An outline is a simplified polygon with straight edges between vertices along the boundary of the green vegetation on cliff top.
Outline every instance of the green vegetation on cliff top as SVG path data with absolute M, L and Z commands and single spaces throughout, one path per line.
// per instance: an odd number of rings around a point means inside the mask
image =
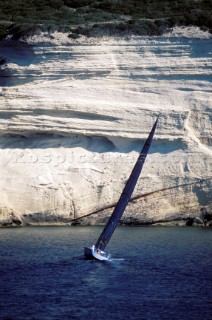
M 212 0 L 131 0 L 127 1 L 123 0 L 100 0 L 98 1 L 86 0 L 0 0 L 0 39 L 8 34 L 12 34 L 18 37 L 30 30 L 39 26 L 41 28 L 56 27 L 62 30 L 71 31 L 73 37 L 81 33 L 88 36 L 106 32 L 110 34 L 132 32 L 130 33 L 149 35 L 162 33 L 165 28 L 177 25 L 195 25 L 212 32 Z

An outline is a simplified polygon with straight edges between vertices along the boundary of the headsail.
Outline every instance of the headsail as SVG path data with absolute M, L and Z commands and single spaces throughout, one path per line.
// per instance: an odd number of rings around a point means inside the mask
M 101 249 L 99 250 L 104 250 L 112 235 L 129 201 L 134 189 L 140 174 L 152 141 L 157 124 L 158 120 L 158 117 L 156 121 L 157 122 L 155 122 L 149 135 L 145 143 L 141 152 L 135 165 L 127 182 L 118 202 L 111 216 L 101 234 L 96 244 L 96 248 Z

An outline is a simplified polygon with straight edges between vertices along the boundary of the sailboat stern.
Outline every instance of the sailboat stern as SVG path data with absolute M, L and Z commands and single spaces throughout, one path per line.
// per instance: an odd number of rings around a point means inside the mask
M 111 255 L 106 253 L 103 251 L 97 248 L 94 245 L 90 247 L 85 247 L 84 252 L 85 257 L 87 260 L 91 260 L 95 259 L 101 261 L 109 260 L 111 257 Z

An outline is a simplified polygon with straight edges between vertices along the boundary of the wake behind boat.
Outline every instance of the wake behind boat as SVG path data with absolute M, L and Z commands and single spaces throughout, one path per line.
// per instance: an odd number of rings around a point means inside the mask
M 126 184 L 117 204 L 112 214 L 95 245 L 93 245 L 90 247 L 85 247 L 84 252 L 86 259 L 95 259 L 101 261 L 110 260 L 111 255 L 106 253 L 104 250 L 117 226 L 131 197 L 141 172 L 147 155 L 150 148 L 155 131 L 157 125 L 158 119 L 157 118 L 147 139 L 140 153 L 136 163 Z

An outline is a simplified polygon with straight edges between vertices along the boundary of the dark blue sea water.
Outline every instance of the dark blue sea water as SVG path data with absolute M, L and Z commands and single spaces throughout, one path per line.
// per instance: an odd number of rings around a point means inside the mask
M 0 319 L 29 319 L 44 320 L 59 319 L 127 319 L 193 319 L 204 320 L 212 318 L 211 306 L 212 296 L 211 255 L 212 251 L 212 233 L 210 228 L 169 227 L 118 227 L 108 247 L 113 256 L 113 260 L 105 263 L 84 260 L 82 255 L 84 246 L 93 244 L 101 232 L 102 227 L 29 227 L 13 229 L 0 229 Z

